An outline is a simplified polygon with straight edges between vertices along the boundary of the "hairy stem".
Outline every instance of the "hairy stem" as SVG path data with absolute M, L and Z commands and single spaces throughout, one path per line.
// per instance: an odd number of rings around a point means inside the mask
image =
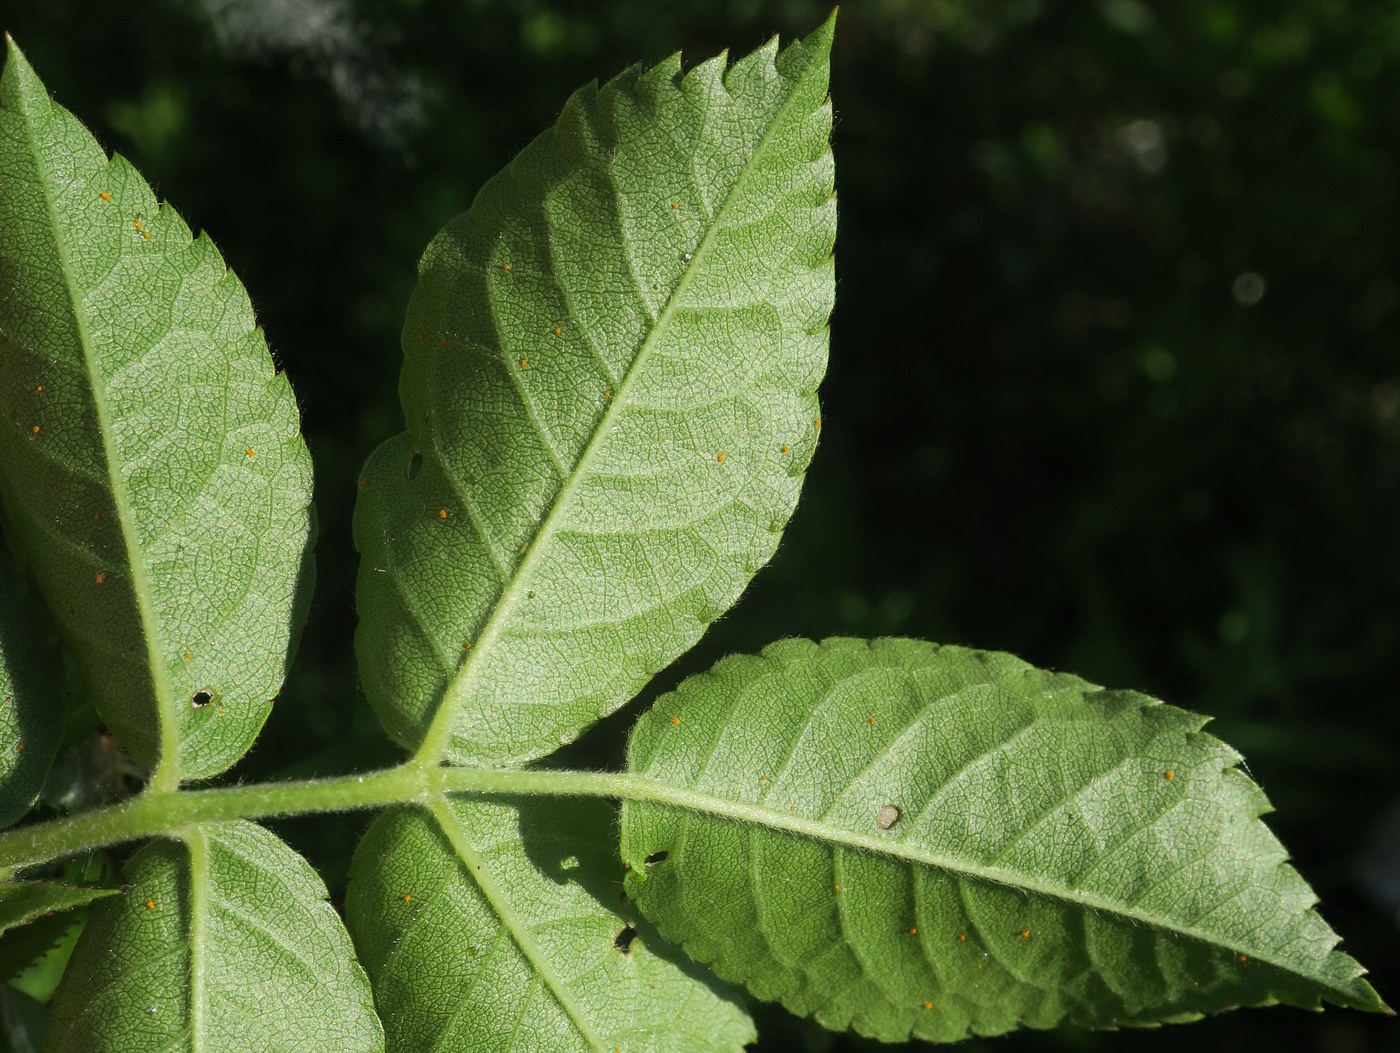
M 651 797 L 641 786 L 649 781 L 621 773 L 440 768 L 405 765 L 372 773 L 302 781 L 269 783 L 173 793 L 149 791 L 121 804 L 0 834 L 0 872 L 4 873 L 96 847 L 147 837 L 177 834 L 193 824 L 232 819 L 346 811 L 417 802 L 425 803 L 446 792 L 504 795 L 575 795 L 621 797 Z

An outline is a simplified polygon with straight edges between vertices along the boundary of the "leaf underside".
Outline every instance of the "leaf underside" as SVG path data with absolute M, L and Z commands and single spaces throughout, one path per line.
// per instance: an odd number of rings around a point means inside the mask
M 779 642 L 756 657 L 728 658 L 657 702 L 632 733 L 631 770 L 720 803 L 711 813 L 628 801 L 623 807 L 622 852 L 633 869 L 628 891 L 661 932 L 722 975 L 823 1024 L 897 1042 L 913 1036 L 938 1042 L 1064 1023 L 1109 1028 L 1187 1019 L 1234 1005 L 1290 1004 L 1384 1010 L 1355 960 L 1333 950 L 1338 938 L 1311 908 L 1316 899 L 1258 816 L 1269 809 L 1262 791 L 1236 767 L 1238 754 L 1200 729 L 1206 719 L 1135 693 L 1101 689 L 1072 676 L 1042 672 L 1012 657 L 910 640 Z
M 148 764 L 170 762 L 185 779 L 217 774 L 243 755 L 263 723 L 280 684 L 309 583 L 310 458 L 299 432 L 298 410 L 285 376 L 275 372 L 245 292 L 207 236 L 196 237 L 122 157 L 108 157 L 74 117 L 55 103 L 13 43 L 0 85 L 0 489 L 10 526 L 106 721 L 127 748 Z
M 113 894 L 115 890 L 96 887 L 73 885 L 44 881 L 25 881 L 0 884 L 0 935 L 47 915 L 67 911 Z
M 61 742 L 64 715 L 62 681 L 56 644 L 41 606 L 22 586 L 8 554 L 0 547 L 0 827 L 8 825 L 27 812 L 37 798 Z
M 660 941 L 643 921 L 640 934 L 623 896 L 613 808 L 599 800 L 520 801 L 447 799 L 422 808 L 396 810 L 380 817 L 362 839 L 352 868 L 346 906 L 347 922 L 374 987 L 391 1050 L 537 1053 L 675 1053 L 736 1053 L 755 1036 L 746 1012 L 701 969 Z
M 183 842 L 156 842 L 139 851 L 125 868 L 126 893 L 95 905 L 55 999 L 46 1047 L 54 1053 L 146 1053 L 157 1051 L 259 1050 L 263 1053 L 375 1053 L 384 1049 L 383 1032 L 374 1013 L 369 985 L 338 915 L 327 901 L 324 884 L 304 860 L 268 831 L 242 820 L 194 827 Z
M 820 427 L 815 391 L 825 369 L 835 220 L 827 79 L 831 23 L 779 53 L 775 41 L 728 67 L 723 55 L 682 73 L 679 56 L 575 93 L 555 124 L 482 188 L 470 210 L 450 223 L 429 246 L 407 317 L 400 391 L 408 430 L 379 447 L 364 469 L 354 522 L 359 552 L 357 655 L 367 695 L 395 740 L 457 763 L 512 764 L 547 755 L 632 697 L 653 673 L 690 647 L 771 556 L 795 503 Z

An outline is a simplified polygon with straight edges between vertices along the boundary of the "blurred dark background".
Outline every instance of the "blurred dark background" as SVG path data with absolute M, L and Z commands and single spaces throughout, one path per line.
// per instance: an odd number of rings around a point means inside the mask
M 1400 1000 L 1400 212 L 1400 15 L 1392 4 L 1356 0 L 860 0 L 842 9 L 833 67 L 840 216 L 838 283 L 821 448 L 782 550 L 738 607 L 661 683 L 784 635 L 901 634 L 1003 650 L 1113 686 L 1136 687 L 1217 718 L 1212 730 L 1239 747 L 1279 810 L 1270 821 L 1324 901 L 1323 911 L 1391 1003 Z M 359 462 L 401 424 L 397 406 L 398 330 L 423 245 L 487 178 L 550 121 L 577 85 L 683 48 L 688 61 L 812 29 L 827 12 L 818 0 L 595 0 L 2 0 L 0 15 L 58 100 L 139 167 L 195 228 L 208 229 L 248 288 L 274 350 L 297 390 L 317 471 L 320 585 L 298 664 L 261 742 L 234 778 L 332 773 L 394 760 L 355 684 L 350 514 Z M 1380 1018 L 1283 1010 L 1242 1012 L 1155 1033 L 1022 1035 L 964 1047 L 991 1050 L 1314 1050 L 1329 1053 L 1400 1049 L 1400 1024 Z M 283 823 L 278 829 L 321 866 L 337 896 L 363 816 Z M 761 1007 L 763 1051 L 875 1049 Z M 575 746 L 570 763 L 615 763 L 635 706 Z

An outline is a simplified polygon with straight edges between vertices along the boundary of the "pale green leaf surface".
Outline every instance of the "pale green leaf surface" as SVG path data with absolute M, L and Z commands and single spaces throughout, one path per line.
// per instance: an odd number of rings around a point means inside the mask
M 507 1053 L 735 1053 L 755 1037 L 748 1015 L 693 963 L 658 939 L 645 923 L 634 937 L 622 888 L 613 808 L 601 800 L 507 801 L 448 799 L 423 808 L 396 810 L 380 817 L 362 839 L 353 864 L 346 906 L 347 922 L 372 981 L 392 1053 Z
M 307 863 L 274 835 L 249 822 L 235 821 L 194 827 L 183 842 L 158 841 L 140 850 L 126 866 L 127 894 L 95 904 L 54 1002 L 47 1047 L 53 1053 L 209 1053 L 251 1049 L 264 1053 L 369 1053 L 383 1049 L 383 1033 L 373 1009 L 368 982 L 337 913 L 326 900 L 325 886 Z
M 0 826 L 9 825 L 25 813 L 36 800 L 60 744 L 63 727 L 63 680 L 58 662 L 57 641 L 38 602 L 22 585 L 7 552 L 0 548 Z
M 107 724 L 139 758 L 187 779 L 213 775 L 238 760 L 254 739 L 279 688 L 309 575 L 311 460 L 300 435 L 297 405 L 284 375 L 275 372 L 246 294 L 207 236 L 196 237 L 123 158 L 108 156 L 74 117 L 53 102 L 13 42 L 0 86 L 0 491 L 12 529 Z
M 776 40 L 732 65 L 721 55 L 682 74 L 679 56 L 575 93 L 554 126 L 525 149 L 427 249 L 407 317 L 400 391 L 408 429 L 372 454 L 362 476 L 354 530 L 359 552 L 357 652 L 366 693 L 392 736 L 430 757 L 464 763 L 514 763 L 546 755 L 633 696 L 654 672 L 690 647 L 771 556 L 794 505 L 820 429 L 815 391 L 825 369 L 836 220 L 827 100 L 831 23 L 779 53 Z
M 1206 719 L 1135 693 L 1104 690 L 1072 676 L 1042 672 L 1010 656 L 904 640 L 780 642 L 756 657 L 728 658 L 658 701 L 632 733 L 630 768 L 697 796 L 690 809 L 625 802 L 621 851 L 634 869 L 627 888 L 662 933 L 722 975 L 835 1029 L 851 1028 L 891 1042 L 913 1036 L 942 1042 L 1028 1027 L 1139 1025 L 1276 1001 L 1314 1008 L 1323 1000 L 1360 1009 L 1384 1009 L 1354 960 L 1333 950 L 1338 938 L 1312 909 L 1315 897 L 1259 817 L 1269 805 L 1228 746 L 1200 730 Z

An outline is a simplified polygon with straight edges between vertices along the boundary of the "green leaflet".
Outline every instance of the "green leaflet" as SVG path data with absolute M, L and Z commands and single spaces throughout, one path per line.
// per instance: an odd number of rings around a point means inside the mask
M 252 823 L 237 821 L 192 827 L 182 843 L 160 841 L 143 848 L 126 866 L 126 894 L 95 905 L 55 999 L 46 1048 L 55 1053 L 140 1053 L 185 1051 L 192 1053 L 254 1049 L 271 1053 L 366 1053 L 383 1050 L 383 1033 L 372 1007 L 369 986 L 338 915 L 326 900 L 326 888 L 308 864 L 275 836 Z
M 1385 1009 L 1354 960 L 1332 949 L 1338 938 L 1311 908 L 1316 899 L 1259 817 L 1269 805 L 1229 747 L 1199 730 L 1206 719 L 1135 693 L 1100 689 L 1072 676 L 1042 672 L 1010 656 L 904 640 L 782 641 L 758 656 L 728 658 L 658 701 L 632 733 L 629 766 L 646 777 L 696 793 L 693 810 L 626 802 L 621 851 L 634 870 L 628 890 L 662 932 L 719 973 L 824 1024 L 898 1042 L 912 1036 L 939 1041 L 1070 1022 L 1091 1027 L 1144 1024 L 1278 1001 L 1314 1008 L 1323 1000 L 1360 1009 Z
M 0 89 L 0 491 L 10 525 L 108 726 L 148 765 L 160 761 L 159 786 L 216 774 L 241 757 L 258 733 L 280 684 L 310 578 L 310 458 L 300 436 L 296 404 L 284 375 L 275 373 L 246 295 L 207 237 L 196 238 L 124 159 L 106 154 L 72 115 L 50 101 L 42 84 L 12 42 Z
M 76 925 L 83 920 L 80 908 L 95 900 L 116 894 L 115 889 L 73 885 L 41 881 L 0 883 L 0 983 L 10 980 L 46 953 Z
M 0 884 L 0 934 L 7 934 L 18 927 L 50 914 L 69 911 L 98 899 L 115 894 L 116 890 L 43 881 L 25 881 Z
M 24 814 L 36 800 L 60 744 L 64 720 L 62 682 L 56 646 L 43 611 L 21 584 L 8 554 L 0 547 L 0 826 L 8 825 Z
M 703 971 L 645 929 L 636 935 L 628 917 L 616 852 L 615 813 L 605 801 L 584 799 L 493 801 L 448 798 L 422 808 L 392 811 L 377 819 L 357 849 L 346 904 L 347 922 L 372 981 L 392 1051 L 450 1050 L 465 1053 L 610 1053 L 619 1048 L 632 1053 L 735 1053 L 756 1037 L 749 1016 Z
M 831 21 L 779 54 L 776 40 L 727 68 L 723 55 L 682 74 L 679 56 L 575 93 L 554 126 L 525 149 L 427 249 L 405 325 L 401 396 L 408 429 L 372 454 L 362 476 L 354 530 L 359 552 L 357 652 L 366 693 L 392 736 L 430 761 L 507 764 L 545 756 L 633 696 L 654 672 L 690 647 L 771 556 L 795 503 L 820 425 L 815 391 L 825 369 L 835 218 L 827 79 Z

